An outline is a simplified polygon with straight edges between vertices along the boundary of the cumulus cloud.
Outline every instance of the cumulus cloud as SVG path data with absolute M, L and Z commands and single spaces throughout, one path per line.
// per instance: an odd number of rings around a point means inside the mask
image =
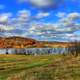
M 76 12 L 72 12 L 74 13 L 70 13 L 67 17 L 71 20 L 73 20 L 80 19 L 80 13 Z
M 7 36 L 5 37 L 10 36 L 21 36 L 22 35 L 23 37 L 24 33 L 25 32 L 26 32 L 28 27 L 31 16 L 30 15 L 30 11 L 26 10 L 20 10 L 16 13 L 15 17 L 13 14 L 9 13 L 4 13 L 0 14 L 0 33 L 3 33 L 1 34 L 0 35 L 1 36 Z
M 80 24 L 75 21 L 76 20 L 80 20 L 79 16 L 80 16 L 79 14 L 80 14 L 80 13 L 73 12 L 75 13 L 70 13 L 68 14 L 64 13 L 66 14 L 64 18 L 64 16 L 65 15 L 60 13 L 58 17 L 60 17 L 60 18 L 56 23 L 52 23 L 48 24 L 47 23 L 41 24 L 42 23 L 38 24 L 36 23 L 31 25 L 30 29 L 29 30 L 30 34 L 39 36 L 43 38 L 44 37 L 45 38 L 46 37 L 48 39 L 52 38 L 55 39 L 64 40 L 62 39 L 69 40 L 75 40 L 80 38 L 78 35 L 78 37 L 74 35 L 74 32 L 78 30 L 80 30 Z
M 66 14 L 65 17 L 61 18 L 59 21 L 65 22 L 69 22 L 74 21 L 80 19 L 80 13 L 76 12 L 71 13 L 68 14 L 64 13 Z
M 0 15 L 0 29 L 1 33 L 3 31 L 9 31 L 14 29 L 15 28 L 11 25 L 9 25 L 9 22 L 8 24 L 10 17 L 13 15 L 10 13 L 3 13 L 1 14 Z
M 19 30 L 23 29 L 18 27 L 22 27 L 27 25 L 25 24 L 28 24 L 28 20 L 30 19 L 29 15 L 30 17 L 30 12 L 27 10 L 20 10 L 20 12 L 19 10 L 14 18 L 12 14 L 13 13 L 4 13 L 0 14 L 0 31 L 11 31 L 15 29 L 21 29 Z
M 80 20 L 80 15 L 79 15 L 80 13 L 75 12 L 71 13 L 67 13 L 69 14 L 62 12 L 60 12 L 55 16 L 59 17 L 59 20 L 54 23 L 38 23 L 38 21 L 34 22 L 30 20 L 32 19 L 31 16 L 32 18 L 30 11 L 26 10 L 21 10 L 17 12 L 16 17 L 11 17 L 11 14 L 7 13 L 3 14 L 1 14 L 0 23 L 0 29 L 1 33 L 3 31 L 5 32 L 1 34 L 0 35 L 4 34 L 2 35 L 5 36 L 20 36 L 27 37 L 36 38 L 42 40 L 40 39 L 44 40 L 42 39 L 47 40 L 56 40 L 57 42 L 57 40 L 61 41 L 59 40 L 68 41 L 79 40 L 80 38 L 80 37 L 74 34 L 75 31 L 80 30 L 80 23 L 76 22 L 76 20 Z M 37 17 L 39 19 L 46 17 L 50 15 L 50 13 L 45 12 L 41 12 L 37 14 L 34 19 Z M 30 23 L 28 22 L 31 21 Z
M 72 28 L 72 31 L 74 28 L 76 32 L 76 28 L 77 30 L 80 29 L 80 24 L 76 21 L 79 20 L 80 20 L 80 13 L 74 12 L 72 13 L 66 14 L 66 16 L 62 18 L 59 19 L 59 23 L 66 28 L 67 27 Z
M 8 22 L 9 18 L 13 15 L 10 13 L 3 13 L 1 14 L 0 15 L 0 22 L 5 23 L 3 22 Z
M 51 32 L 52 34 L 57 33 L 71 33 L 79 29 L 80 28 L 79 24 L 78 26 L 77 24 L 72 27 L 63 26 L 62 24 L 40 24 L 42 25 L 37 24 L 36 25 L 32 25 L 30 29 L 29 30 L 35 33 L 38 32 L 42 32 L 40 33 L 44 32 L 49 33 Z M 46 33 L 46 35 L 47 35 L 47 34 Z
M 39 12 L 36 16 L 36 18 L 40 19 L 41 18 L 47 17 L 51 14 L 47 12 Z
M 30 11 L 26 10 L 21 10 L 17 12 L 16 17 L 11 18 L 11 19 L 10 23 L 16 27 L 17 28 L 24 27 L 28 25 L 30 20 L 31 20 L 31 18 L 30 14 L 31 16 Z
M 29 0 L 32 4 L 37 6 L 40 7 L 50 6 L 54 3 L 53 2 L 52 0 Z
M 27 18 L 31 15 L 29 10 L 20 10 L 17 15 L 20 17 L 25 18 Z
M 66 15 L 66 13 L 64 12 L 59 12 L 55 15 L 60 18 L 67 16 Z
M 21 10 L 19 11 L 18 11 L 16 19 L 18 21 L 16 22 L 20 24 L 22 23 L 25 24 L 23 23 L 27 23 L 27 21 L 29 21 L 31 13 L 30 15 L 30 11 L 26 10 Z
M 57 8 L 55 7 L 58 7 L 60 3 L 61 3 L 65 0 L 18 0 L 19 4 L 20 3 L 26 2 L 27 4 L 31 4 L 32 6 L 42 10 L 52 10 Z
M 14 30 L 14 27 L 13 26 L 5 25 L 0 24 L 0 31 L 9 31 Z

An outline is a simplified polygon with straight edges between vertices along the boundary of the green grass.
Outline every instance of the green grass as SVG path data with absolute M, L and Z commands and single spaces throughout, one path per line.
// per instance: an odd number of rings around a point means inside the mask
M 69 56 L 57 55 L 51 55 L 37 56 L 17 55 L 0 55 L 0 80 L 80 80 L 80 56 L 76 57 Z

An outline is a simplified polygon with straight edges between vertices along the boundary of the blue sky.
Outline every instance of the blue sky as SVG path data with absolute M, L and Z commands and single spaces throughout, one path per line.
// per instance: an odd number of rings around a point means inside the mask
M 0 36 L 4 37 L 15 36 L 29 37 L 32 38 L 39 40 L 52 41 L 73 41 L 77 40 L 80 41 L 80 0 L 1 0 L 0 3 Z

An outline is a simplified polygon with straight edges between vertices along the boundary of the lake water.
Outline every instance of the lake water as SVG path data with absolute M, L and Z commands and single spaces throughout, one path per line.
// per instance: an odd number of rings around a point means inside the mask
M 7 54 L 5 53 L 12 54 L 16 54 L 14 53 L 19 54 L 34 54 L 32 55 L 41 54 L 60 54 L 67 53 L 68 52 L 68 48 L 34 48 L 20 49 L 14 49 L 10 48 L 8 49 L 0 49 L 0 54 Z

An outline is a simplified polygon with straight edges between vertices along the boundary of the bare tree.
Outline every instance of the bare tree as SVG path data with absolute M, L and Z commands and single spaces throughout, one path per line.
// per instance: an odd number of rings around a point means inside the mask
M 73 43 L 74 45 L 70 47 L 69 48 L 70 55 L 71 54 L 74 56 L 78 56 L 80 52 L 80 42 L 76 41 Z

